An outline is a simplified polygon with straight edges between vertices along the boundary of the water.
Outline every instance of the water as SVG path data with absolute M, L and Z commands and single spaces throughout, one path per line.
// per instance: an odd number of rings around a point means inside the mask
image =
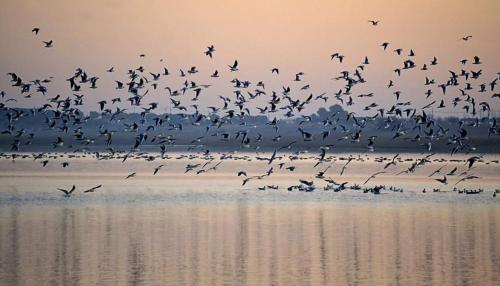
M 449 186 L 443 186 L 427 176 L 430 171 L 447 163 L 446 171 L 458 165 L 460 172 L 468 169 L 462 162 L 433 162 L 409 176 L 394 175 L 412 162 L 402 163 L 368 184 L 385 184 L 403 187 L 404 193 L 384 192 L 380 195 L 364 194 L 360 191 L 328 192 L 288 192 L 284 187 L 297 183 L 298 178 L 312 179 L 315 172 L 307 159 L 292 162 L 297 166 L 297 173 L 278 171 L 269 178 L 252 181 L 243 187 L 235 172 L 241 169 L 256 174 L 267 168 L 267 163 L 232 160 L 225 161 L 217 171 L 199 175 L 183 174 L 185 164 L 204 160 L 198 158 L 147 162 L 136 160 L 123 164 L 116 160 L 100 161 L 90 158 L 63 158 L 49 162 L 45 170 L 34 159 L 0 160 L 0 285 L 317 285 L 498 285 L 500 281 L 500 210 L 497 197 L 491 195 L 494 188 L 499 187 L 498 168 L 495 157 L 488 157 L 470 172 L 480 176 L 480 180 L 467 181 L 457 187 L 483 187 L 485 192 L 475 195 L 465 195 L 451 190 L 457 179 L 451 176 Z M 371 156 L 363 162 L 351 162 L 344 176 L 338 176 L 344 162 L 335 163 L 327 173 L 336 179 L 362 183 L 371 172 L 381 168 Z M 71 198 L 64 198 L 56 187 L 68 188 L 76 183 L 77 189 Z M 276 191 L 258 191 L 256 187 L 275 183 L 281 187 Z M 442 192 L 422 194 L 423 186 L 441 188 Z M 158 176 L 152 176 L 152 169 L 161 163 L 167 163 Z M 83 194 L 82 190 L 100 184 L 104 186 L 94 193 Z M 136 178 L 123 180 L 132 170 L 138 173 Z M 58 161 L 70 161 L 70 167 L 62 169 Z

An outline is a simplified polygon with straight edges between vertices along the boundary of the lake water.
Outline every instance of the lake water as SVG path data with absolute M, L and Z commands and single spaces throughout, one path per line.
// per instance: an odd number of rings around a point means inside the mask
M 370 174 L 382 170 L 385 163 L 376 162 L 383 154 L 362 155 L 350 163 L 343 175 L 339 174 L 348 155 L 338 155 L 329 162 L 312 169 L 314 154 L 304 154 L 298 159 L 283 158 L 272 164 L 275 173 L 268 178 L 251 180 L 245 187 L 235 173 L 244 169 L 250 176 L 265 173 L 270 166 L 248 155 L 240 154 L 225 160 L 216 170 L 196 175 L 192 172 L 184 174 L 186 164 L 205 163 L 209 158 L 172 156 L 169 160 L 156 159 L 151 162 L 138 159 L 100 161 L 90 157 L 70 158 L 57 154 L 44 169 L 34 158 L 0 159 L 0 285 L 320 285 L 498 285 L 500 281 L 500 196 L 491 196 L 495 188 L 500 188 L 499 165 L 497 156 L 486 156 L 469 171 L 461 157 L 436 156 L 432 161 L 410 174 L 395 175 L 413 163 L 403 160 L 366 185 L 384 184 L 403 188 L 404 192 L 383 191 L 380 195 L 351 190 L 337 192 L 317 190 L 313 192 L 286 191 L 286 187 L 298 183 L 298 179 L 314 180 L 318 187 L 325 185 L 314 174 L 332 164 L 326 174 L 336 180 L 362 184 Z M 458 183 L 457 188 L 483 188 L 485 192 L 475 195 L 460 194 L 452 189 L 459 179 L 458 174 L 466 171 L 481 178 Z M 457 167 L 456 176 L 448 176 L 448 186 L 433 180 L 442 176 L 426 177 L 434 170 L 442 166 L 445 173 Z M 55 188 L 70 188 L 74 183 L 77 187 L 73 196 L 67 199 Z M 297 167 L 294 173 L 278 167 L 280 162 Z M 86 189 L 100 184 L 104 186 L 93 193 L 82 193 Z M 279 190 L 257 190 L 260 186 L 279 185 Z M 160 164 L 165 164 L 157 176 L 152 176 L 153 169 Z M 131 171 L 138 173 L 135 178 L 124 179 Z M 407 159 L 423 157 L 413 154 L 402 157 Z M 69 168 L 62 168 L 60 162 L 70 162 Z M 221 161 L 215 154 L 213 164 Z M 441 192 L 431 192 L 432 188 L 440 188 Z

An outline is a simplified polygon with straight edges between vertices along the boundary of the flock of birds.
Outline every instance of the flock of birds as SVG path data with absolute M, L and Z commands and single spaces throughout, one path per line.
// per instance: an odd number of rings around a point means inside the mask
M 182 136 L 183 124 L 171 123 L 172 114 L 156 115 L 160 102 L 145 103 L 148 93 L 163 90 L 166 103 L 191 126 L 205 129 L 205 136 L 195 138 L 190 142 L 202 147 L 206 139 L 212 137 L 225 141 L 239 142 L 241 147 L 258 149 L 259 143 L 263 141 L 263 134 L 253 134 L 245 123 L 245 118 L 255 113 L 272 118 L 265 126 L 272 128 L 277 136 L 272 139 L 277 142 L 284 134 L 279 133 L 281 120 L 277 119 L 276 114 L 283 114 L 285 118 L 303 117 L 295 132 L 305 141 L 328 138 L 335 132 L 341 134 L 341 139 L 355 143 L 362 141 L 364 128 L 369 121 L 384 120 L 384 129 L 393 130 L 392 140 L 404 139 L 424 147 L 428 153 L 413 161 L 411 165 L 395 174 L 409 174 L 431 161 L 432 142 L 442 139 L 447 141 L 451 155 L 478 151 L 471 142 L 470 129 L 488 125 L 488 136 L 498 136 L 500 132 L 495 116 L 490 116 L 490 103 L 479 100 L 479 95 L 490 94 L 491 100 L 500 99 L 500 94 L 495 92 L 500 73 L 484 80 L 480 56 L 459 60 L 462 67 L 459 71 L 449 70 L 449 76 L 443 83 L 426 76 L 424 84 L 427 90 L 422 96 L 429 100 L 423 107 L 415 107 L 411 101 L 403 101 L 403 92 L 396 89 L 396 79 L 406 73 L 421 71 L 425 72 L 439 64 L 436 57 L 425 63 L 416 63 L 414 50 L 405 51 L 401 48 L 394 48 L 394 55 L 401 58 L 401 65 L 393 68 L 394 78 L 388 81 L 387 88 L 394 96 L 396 102 L 388 108 L 384 108 L 375 101 L 363 107 L 364 111 L 376 111 L 375 115 L 362 117 L 353 112 L 347 112 L 346 118 L 340 118 L 340 113 L 333 113 L 320 122 L 327 130 L 316 133 L 307 129 L 308 124 L 313 123 L 312 117 L 301 113 L 305 108 L 316 101 L 324 103 L 333 100 L 347 110 L 362 100 L 375 97 L 374 92 L 356 94 L 355 89 L 367 82 L 363 74 L 371 63 L 367 56 L 353 70 L 345 69 L 332 80 L 344 83 L 342 88 L 336 92 L 325 92 L 315 96 L 311 93 L 303 99 L 301 92 L 309 92 L 310 83 L 294 90 L 289 86 L 283 86 L 281 90 L 267 90 L 264 81 L 253 82 L 237 77 L 240 66 L 237 60 L 227 66 L 233 89 L 233 96 L 220 96 L 211 100 L 210 114 L 203 114 L 197 102 L 209 89 L 212 85 L 196 83 L 189 77 L 200 72 L 195 65 L 174 75 L 166 66 L 162 71 L 148 71 L 142 66 L 128 69 L 125 80 L 116 80 L 116 90 L 128 95 L 98 101 L 95 106 L 103 118 L 108 118 L 110 122 L 124 126 L 122 131 L 110 130 L 100 125 L 97 136 L 105 137 L 107 154 L 93 153 L 97 159 L 119 158 L 124 162 L 131 157 L 142 158 L 148 161 L 168 159 L 168 145 L 175 145 L 176 139 L 169 131 L 178 131 Z M 1 153 L 1 157 L 20 157 L 24 144 L 29 144 L 36 136 L 35 132 L 17 127 L 16 123 L 27 117 L 44 114 L 46 129 L 62 134 L 51 143 L 56 152 L 65 146 L 65 138 L 69 133 L 83 148 L 96 144 L 93 135 L 84 133 L 82 128 L 90 118 L 79 109 L 86 100 L 84 93 L 86 89 L 97 89 L 100 77 L 79 68 L 66 79 L 71 96 L 47 97 L 52 78 L 31 80 L 27 81 L 14 72 L 9 72 L 11 85 L 19 89 L 21 96 L 28 98 L 40 94 L 46 98 L 46 104 L 30 110 L 7 106 L 7 102 L 17 101 L 14 97 L 0 103 L 0 110 L 6 111 L 7 128 L 0 133 L 11 137 L 11 155 Z M 403 191 L 399 188 L 380 186 L 362 187 L 402 162 L 399 154 L 379 161 L 384 167 L 368 177 L 361 185 L 338 182 L 327 175 L 333 158 L 327 152 L 334 146 L 324 145 L 319 148 L 319 154 L 313 157 L 315 168 L 327 165 L 313 177 L 328 183 L 323 190 L 341 191 L 348 188 L 377 194 L 382 190 Z M 298 142 L 292 141 L 277 148 L 266 157 L 255 156 L 256 160 L 266 162 L 271 168 L 262 174 L 250 176 L 243 170 L 236 175 L 243 178 L 242 186 L 253 180 L 269 177 L 276 171 L 282 169 L 293 172 L 295 167 L 284 163 L 279 159 Z M 467 180 L 479 179 L 472 172 L 475 162 L 483 162 L 483 155 L 472 155 L 464 162 L 466 170 L 457 175 L 457 168 L 445 171 L 443 166 L 428 176 L 441 176 L 434 180 L 448 186 L 448 178 L 454 176 L 458 178 L 455 185 Z M 472 119 L 457 119 L 455 129 L 445 128 L 427 112 L 431 108 L 445 108 L 453 106 L 468 114 Z M 207 164 L 187 164 L 185 171 L 200 174 L 214 170 L 227 159 L 235 158 L 229 153 L 223 153 L 217 163 L 205 144 L 206 151 L 192 158 L 206 158 Z M 141 108 L 140 121 L 129 124 L 120 121 L 126 110 L 119 107 L 122 103 Z M 113 135 L 120 131 L 136 139 L 129 149 L 117 150 L 113 148 Z M 300 179 L 299 184 L 290 186 L 288 190 L 311 191 L 316 189 L 314 180 Z M 141 145 L 152 144 L 158 147 L 160 156 L 140 152 Z M 180 86 L 164 85 L 164 79 L 176 76 L 183 78 L 185 82 Z M 49 162 L 50 153 L 44 152 L 32 155 L 35 160 L 41 160 L 44 168 Z M 223 131 L 226 126 L 233 125 L 236 118 L 243 129 L 233 133 Z M 377 140 L 377 135 L 366 138 L 368 150 L 374 151 Z M 214 45 L 210 45 L 203 53 L 210 59 L 215 58 L 216 52 Z M 342 64 L 346 55 L 336 51 L 329 58 Z M 345 162 L 338 176 L 342 176 L 352 161 L 358 159 L 350 156 Z M 70 189 L 58 188 L 67 197 L 71 196 L 77 188 L 74 184 Z M 304 81 L 304 72 L 297 72 L 292 82 L 299 83 Z M 216 69 L 209 78 L 220 81 L 221 73 Z M 54 40 L 43 41 L 44 48 L 54 48 Z M 388 53 L 392 44 L 383 41 L 381 48 Z M 155 124 L 147 126 L 145 116 L 153 116 Z M 153 176 L 158 174 L 167 161 L 153 169 Z M 279 189 L 277 185 L 266 185 L 258 189 Z M 94 192 L 103 186 L 99 185 L 83 192 Z M 281 71 L 275 66 L 270 73 L 278 75 Z M 136 176 L 137 172 L 132 172 L 124 178 L 130 179 Z M 33 28 L 32 32 L 37 36 L 40 32 L 40 28 Z M 370 20 L 371 25 L 378 26 L 380 21 Z M 469 41 L 472 36 L 461 37 L 461 41 Z M 8 94 L 2 90 L 0 94 L 3 100 Z M 111 67 L 106 72 L 115 74 L 115 68 Z M 252 108 L 263 97 L 264 103 Z M 289 156 L 299 156 L 302 152 L 298 151 Z M 69 162 L 63 162 L 62 167 L 69 167 Z M 472 189 L 462 193 L 473 194 Z

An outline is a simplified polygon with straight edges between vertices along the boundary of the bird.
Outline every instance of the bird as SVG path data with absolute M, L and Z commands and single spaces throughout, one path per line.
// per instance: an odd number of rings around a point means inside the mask
M 128 179 L 136 176 L 136 172 L 133 172 L 131 173 L 124 178 L 127 179 Z
M 98 186 L 93 187 L 84 191 L 84 193 L 94 192 L 96 190 L 102 187 L 102 185 L 98 185 Z
M 250 180 L 252 178 L 245 178 L 243 181 L 242 186 L 246 185 Z
M 469 157 L 466 161 L 466 164 L 468 164 L 468 168 L 471 169 L 475 162 L 481 159 L 481 156 L 471 156 L 473 157 Z
M 445 107 L 444 100 L 441 100 L 441 101 L 438 107 L 436 108 L 444 108 Z
M 394 165 L 395 167 L 396 163 L 396 160 L 399 156 L 401 154 L 397 153 L 392 159 L 391 161 L 384 166 L 384 169 L 387 169 L 389 166 Z
M 35 35 L 39 35 L 38 34 L 40 30 L 40 28 L 36 27 L 35 26 L 32 30 L 32 33 L 35 33 Z
M 98 103 L 100 107 L 101 112 L 102 111 L 104 107 L 107 102 L 108 101 L 103 100 L 101 101 L 98 102 Z
M 75 191 L 76 187 L 74 184 L 70 190 L 68 190 L 60 188 L 56 188 L 60 191 L 64 193 L 64 197 L 70 197 L 74 191 Z
M 368 22 L 370 22 L 373 26 L 377 26 L 379 22 L 379 20 L 368 20 Z
M 344 56 L 339 53 L 335 53 L 330 55 L 332 61 L 334 58 L 338 58 L 340 63 L 342 63 L 342 62 L 344 58 Z
M 366 185 L 370 180 L 375 178 L 377 175 L 382 174 L 387 172 L 384 171 L 381 171 L 377 172 L 373 174 L 369 177 L 367 179 L 363 184 L 364 185 Z
M 117 81 L 115 81 L 117 85 L 116 89 L 123 89 L 124 87 L 124 86 L 123 82 Z
M 438 173 L 441 173 L 441 170 L 448 165 L 446 164 L 443 166 L 442 166 L 433 172 L 429 175 L 428 176 L 428 177 L 432 177 L 434 175 Z
M 455 183 L 455 186 L 464 181 L 469 180 L 475 179 L 479 179 L 479 177 L 474 175 L 468 175 L 464 177 L 459 180 Z
M 441 180 L 440 178 L 434 179 L 437 181 L 445 185 L 449 184 L 448 183 L 447 178 L 445 175 Z
M 461 38 L 463 41 L 467 41 L 471 38 L 473 37 L 470 35 L 466 35 L 468 36 L 465 36 Z
M 451 176 L 455 175 L 456 170 L 457 172 L 458 167 L 456 167 L 453 169 L 448 173 L 445 175 Z
M 211 59 L 213 56 L 213 54 L 215 51 L 214 45 L 211 45 L 207 47 L 207 52 L 206 50 L 205 55 L 209 56 Z
M 165 164 L 162 164 L 158 166 L 154 169 L 153 175 L 156 175 L 159 171 L 164 165 Z
M 238 62 L 236 59 L 233 64 L 234 65 L 229 65 L 230 70 L 231 72 L 238 71 Z
M 271 156 L 268 160 L 268 164 L 270 165 L 276 158 L 277 149 L 276 151 L 275 149 Z
M 53 40 L 49 40 L 51 41 L 43 41 L 43 44 L 44 42 L 46 48 L 50 48 L 53 47 Z
M 342 168 L 341 173 L 340 171 L 340 176 L 342 176 L 348 164 L 354 159 L 353 157 L 349 157 L 349 158 L 346 163 Z

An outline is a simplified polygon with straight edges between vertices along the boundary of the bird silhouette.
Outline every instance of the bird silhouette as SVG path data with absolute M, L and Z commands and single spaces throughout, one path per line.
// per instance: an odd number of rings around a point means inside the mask
M 213 54 L 215 51 L 214 45 L 211 45 L 207 47 L 207 52 L 206 50 L 205 55 L 209 56 L 211 59 L 213 56 Z
M 53 40 L 49 40 L 51 41 L 43 41 L 43 44 L 44 42 L 46 48 L 50 48 L 53 47 Z
M 102 185 L 98 185 L 98 186 L 93 187 L 84 191 L 84 193 L 94 192 L 98 189 L 102 187 Z
M 60 188 L 56 188 L 60 191 L 64 193 L 64 197 L 70 197 L 73 193 L 75 191 L 76 187 L 74 184 L 70 190 Z

